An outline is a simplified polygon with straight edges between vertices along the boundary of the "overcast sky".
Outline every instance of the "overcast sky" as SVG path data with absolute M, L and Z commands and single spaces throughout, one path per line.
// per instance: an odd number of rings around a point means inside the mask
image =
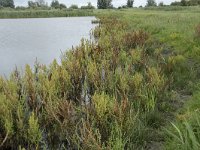
M 68 6 L 70 6 L 72 4 L 78 4 L 80 6 L 85 5 L 88 3 L 86 2 L 90 2 L 95 6 L 96 6 L 97 0 L 59 0 L 60 3 L 63 3 L 67 5 Z M 128 0 L 113 0 L 113 4 L 115 7 L 120 6 L 126 4 L 126 1 Z M 29 0 L 14 0 L 16 6 L 25 6 L 27 5 L 27 1 Z M 146 3 L 146 0 L 135 0 L 134 2 L 134 6 L 138 6 L 143 5 L 143 7 Z M 161 2 L 161 1 L 165 3 L 163 4 L 169 4 L 174 1 L 179 1 L 177 0 L 156 0 L 157 3 Z M 49 3 L 47 4 L 50 4 L 52 0 L 46 0 L 45 1 Z M 34 1 L 36 0 L 32 0 Z

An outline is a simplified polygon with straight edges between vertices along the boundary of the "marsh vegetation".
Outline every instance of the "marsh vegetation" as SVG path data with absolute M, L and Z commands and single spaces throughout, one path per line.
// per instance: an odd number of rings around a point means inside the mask
M 16 70 L 7 79 L 0 77 L 0 146 L 4 149 L 84 149 L 104 150 L 139 149 L 154 149 L 156 144 L 158 149 L 163 149 L 198 150 L 200 146 L 199 99 L 199 73 L 200 61 L 199 63 L 200 39 L 199 24 L 200 12 L 199 7 L 169 7 L 165 9 L 155 8 L 154 7 L 145 9 L 95 10 L 95 15 L 99 18 L 98 25 L 93 31 L 94 40 L 82 40 L 79 45 L 64 53 L 61 60 L 61 65 L 54 61 L 48 66 L 36 63 L 33 69 L 27 64 L 24 74 Z

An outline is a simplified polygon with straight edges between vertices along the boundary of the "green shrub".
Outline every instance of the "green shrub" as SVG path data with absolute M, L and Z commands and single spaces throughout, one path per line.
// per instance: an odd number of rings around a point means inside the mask
M 144 45 L 148 38 L 148 34 L 145 32 L 141 30 L 140 31 L 136 31 L 131 33 L 127 33 L 124 37 L 124 42 L 126 46 L 127 44 L 127 47 L 132 48 L 136 48 L 137 46 L 141 47 L 144 46 Z

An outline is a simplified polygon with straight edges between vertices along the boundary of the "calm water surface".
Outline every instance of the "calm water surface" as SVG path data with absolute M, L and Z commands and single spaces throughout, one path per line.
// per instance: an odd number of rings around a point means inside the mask
M 78 45 L 83 37 L 84 38 L 90 39 L 90 30 L 95 26 L 91 24 L 91 20 L 95 17 L 71 17 L 69 18 L 51 18 L 29 19 L 0 19 L 0 75 L 7 75 L 14 70 L 16 65 L 21 71 L 23 67 L 24 69 L 25 64 L 29 64 L 33 66 L 36 60 L 41 63 L 47 65 L 51 63 L 55 59 L 60 60 L 61 52 L 71 48 L 73 44 L 74 45 Z

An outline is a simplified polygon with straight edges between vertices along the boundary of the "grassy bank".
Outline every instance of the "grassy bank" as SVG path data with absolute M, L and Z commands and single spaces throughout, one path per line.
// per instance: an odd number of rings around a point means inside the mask
M 42 18 L 59 17 L 68 17 L 85 16 L 94 16 L 93 10 L 83 10 L 77 9 L 79 10 L 74 9 L 70 9 L 56 10 L 38 10 L 30 9 L 27 9 L 23 10 L 0 10 L 0 18 L 32 18 Z
M 151 10 L 136 9 L 108 10 L 95 10 L 95 15 L 101 20 L 99 25 L 92 33 L 96 41 L 82 41 L 80 45 L 64 53 L 62 59 L 61 66 L 55 60 L 50 66 L 46 66 L 38 64 L 32 69 L 27 65 L 24 75 L 15 70 L 9 79 L 0 78 L 0 146 L 4 149 L 14 149 L 18 148 L 35 149 L 90 149 L 99 150 L 110 149 L 114 150 L 129 149 L 167 149 L 171 150 L 178 149 L 199 149 L 199 117 L 198 113 L 199 107 L 199 73 L 200 29 L 199 20 L 200 16 L 196 7 L 192 11 L 190 8 L 179 11 Z

